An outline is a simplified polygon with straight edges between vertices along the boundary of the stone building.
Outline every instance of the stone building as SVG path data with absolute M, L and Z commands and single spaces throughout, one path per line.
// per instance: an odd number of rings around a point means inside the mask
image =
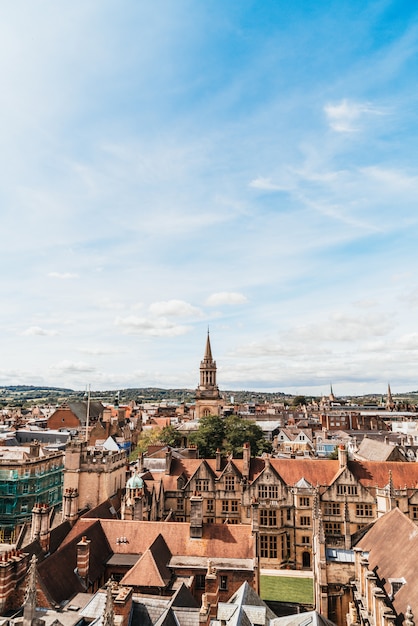
M 64 487 L 64 500 L 74 500 L 70 508 L 74 513 L 75 509 L 78 511 L 86 508 L 93 508 L 112 496 L 120 489 L 125 488 L 127 465 L 127 457 L 124 450 L 108 450 L 89 447 L 86 442 L 79 440 L 72 440 L 67 446 L 65 456 Z M 64 516 L 65 518 L 67 509 L 64 501 Z
M 341 576 L 342 570 L 354 572 L 353 557 L 348 555 L 359 533 L 372 522 L 397 506 L 417 525 L 418 521 L 418 465 L 404 462 L 349 461 L 344 447 L 339 448 L 338 460 L 255 458 L 251 457 L 250 447 L 246 445 L 243 450 L 243 459 L 223 458 L 219 453 L 215 459 L 180 459 L 167 452 L 165 467 L 152 470 L 144 468 L 141 474 L 151 503 L 149 507 L 150 519 L 170 519 L 190 522 L 199 519 L 203 529 L 211 525 L 248 525 L 256 535 L 261 568 L 311 570 L 314 566 L 314 552 L 321 549 L 324 555 L 323 596 L 320 612 L 326 615 L 328 604 L 331 618 L 341 623 L 340 617 L 348 607 L 349 596 L 346 576 Z

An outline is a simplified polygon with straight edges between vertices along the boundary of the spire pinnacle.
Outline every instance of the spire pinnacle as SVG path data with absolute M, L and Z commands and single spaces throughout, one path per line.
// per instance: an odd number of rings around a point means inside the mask
M 204 360 L 207 362 L 212 362 L 213 360 L 211 348 L 210 337 L 209 330 L 209 326 L 208 328 L 207 337 L 205 353 Z

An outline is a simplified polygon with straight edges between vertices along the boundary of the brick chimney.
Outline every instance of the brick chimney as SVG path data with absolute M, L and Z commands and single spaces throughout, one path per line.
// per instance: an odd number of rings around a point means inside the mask
M 338 448 L 338 458 L 340 470 L 346 467 L 347 465 L 348 456 L 347 451 L 345 445 L 341 444 Z
M 49 552 L 50 536 L 50 523 L 51 507 L 46 503 L 41 506 L 41 516 L 40 539 L 40 543 L 42 548 L 45 552 Z
M 116 591 L 116 595 L 113 599 L 113 603 L 114 613 L 118 618 L 117 623 L 121 626 L 128 626 L 130 620 L 129 619 L 131 615 L 132 607 L 133 590 L 132 587 L 118 587 Z
M 88 584 L 89 569 L 90 553 L 90 540 L 83 536 L 81 540 L 77 545 L 77 572 L 79 576 L 83 581 L 87 589 L 89 585 Z

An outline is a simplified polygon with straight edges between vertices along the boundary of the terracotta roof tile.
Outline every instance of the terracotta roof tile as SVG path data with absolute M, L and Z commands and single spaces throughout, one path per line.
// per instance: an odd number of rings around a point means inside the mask
M 127 573 L 122 580 L 122 584 L 137 587 L 166 587 L 171 578 L 171 573 L 167 565 L 171 559 L 171 554 L 164 539 L 160 533 L 156 538 L 152 544 L 139 559 L 136 563 Z
M 237 549 L 239 545 L 239 558 L 254 558 L 254 542 L 251 530 L 251 525 L 238 525 L 216 524 L 205 525 L 203 529 L 203 537 L 199 539 L 190 539 L 190 527 L 188 523 L 182 522 L 159 522 L 115 520 L 98 520 L 109 543 L 114 553 L 132 553 L 143 554 L 159 534 L 163 536 L 168 548 L 173 556 L 198 556 L 206 558 L 217 554 L 227 557 L 233 558 L 237 557 Z M 73 531 L 79 535 L 87 533 L 93 520 L 81 519 L 76 522 Z M 117 543 L 117 539 L 122 536 L 128 539 L 128 543 Z
M 302 477 L 314 486 L 318 485 L 325 486 L 330 485 L 335 478 L 339 470 L 339 462 L 331 460 L 301 459 L 272 459 L 269 460 L 271 465 L 274 468 L 288 486 L 294 486 Z

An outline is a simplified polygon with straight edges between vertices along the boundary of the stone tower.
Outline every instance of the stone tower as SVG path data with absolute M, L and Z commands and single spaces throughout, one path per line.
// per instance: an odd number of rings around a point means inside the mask
M 208 331 L 205 352 L 203 359 L 200 364 L 200 383 L 196 391 L 196 417 L 199 419 L 204 416 L 213 415 L 219 415 L 222 405 L 222 401 L 217 384 L 216 379 L 217 370 L 216 363 L 213 359 L 212 354 L 209 331 Z

